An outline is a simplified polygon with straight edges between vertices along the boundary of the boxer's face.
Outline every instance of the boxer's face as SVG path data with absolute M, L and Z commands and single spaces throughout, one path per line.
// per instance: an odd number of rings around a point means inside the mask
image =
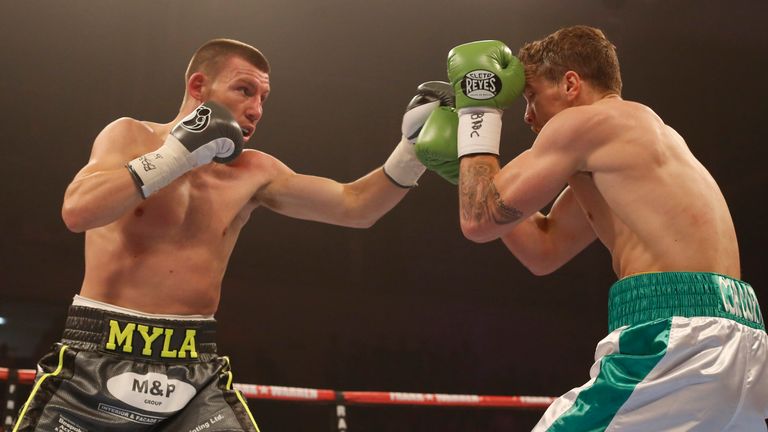
M 263 106 L 270 92 L 269 75 L 240 57 L 232 56 L 224 62 L 211 84 L 207 99 L 213 100 L 228 108 L 243 129 L 244 137 L 247 141 L 253 135 L 255 128 L 263 113 Z
M 531 128 L 536 133 L 540 132 L 544 125 L 555 115 L 569 106 L 569 101 L 566 96 L 565 91 L 565 79 L 558 82 L 554 82 L 541 76 L 530 76 L 526 78 L 526 83 L 523 94 L 526 101 L 526 107 L 524 120 Z

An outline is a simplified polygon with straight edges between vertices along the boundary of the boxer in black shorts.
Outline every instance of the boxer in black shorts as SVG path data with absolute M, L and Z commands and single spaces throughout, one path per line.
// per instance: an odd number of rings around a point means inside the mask
M 149 431 L 158 426 L 168 431 L 253 431 L 258 429 L 245 401 L 232 387 L 232 377 L 228 358 L 216 355 L 214 318 L 182 318 L 144 314 L 78 297 L 70 308 L 62 340 L 40 362 L 40 371 L 28 403 L 22 409 L 17 428 L 22 431 L 35 425 L 39 430 L 79 431 Z
M 70 231 L 85 232 L 85 277 L 69 318 L 64 338 L 41 363 L 41 370 L 30 398 L 23 407 L 13 432 L 38 430 L 81 431 L 165 430 L 186 432 L 202 430 L 257 431 L 241 395 L 232 389 L 228 361 L 216 355 L 211 321 L 219 303 L 223 276 L 239 233 L 254 209 L 262 206 L 286 216 L 358 228 L 370 227 L 404 197 L 426 168 L 417 160 L 413 147 L 416 135 L 433 109 L 452 102 L 442 87 L 420 86 L 403 119 L 401 139 L 384 165 L 345 185 L 326 178 L 298 174 L 272 156 L 259 151 L 241 149 L 254 133 L 270 90 L 268 61 L 256 48 L 234 40 L 218 39 L 207 42 L 194 53 L 185 76 L 185 94 L 177 117 L 165 124 L 121 118 L 106 126 L 95 140 L 89 160 L 66 189 L 61 215 Z M 255 278 L 248 290 L 258 294 L 259 281 Z

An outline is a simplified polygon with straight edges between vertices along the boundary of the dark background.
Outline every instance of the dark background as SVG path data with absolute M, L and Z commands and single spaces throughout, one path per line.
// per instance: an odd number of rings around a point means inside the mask
M 382 164 L 398 140 L 401 112 L 419 82 L 445 78 L 445 56 L 452 46 L 476 39 L 501 39 L 513 49 L 569 24 L 600 26 L 617 46 L 624 79 L 624 98 L 646 103 L 679 132 L 714 176 L 730 204 L 742 251 L 743 278 L 754 285 L 766 308 L 768 275 L 761 252 L 768 240 L 765 227 L 766 145 L 766 73 L 768 1 L 587 0 L 357 1 L 352 0 L 164 1 L 0 1 L 0 123 L 4 152 L 0 178 L 0 224 L 4 229 L 0 250 L 0 313 L 8 322 L 0 327 L 0 365 L 29 368 L 60 334 L 67 305 L 79 288 L 83 272 L 82 235 L 68 232 L 59 215 L 64 188 L 87 160 L 94 136 L 108 123 L 121 115 L 166 123 L 176 115 L 184 91 L 183 72 L 194 49 L 212 37 L 231 37 L 256 45 L 270 58 L 272 92 L 259 128 L 250 145 L 277 157 L 297 171 L 350 182 Z M 219 314 L 221 352 L 232 356 L 236 382 L 356 390 L 557 396 L 587 380 L 596 342 L 606 334 L 606 293 L 613 280 L 608 252 L 596 243 L 552 276 L 531 276 L 499 242 L 480 245 L 465 240 L 459 231 L 456 189 L 429 172 L 403 202 L 371 229 L 356 230 L 290 219 L 259 208 L 243 231 L 226 276 Z M 540 412 L 369 407 L 349 409 L 350 430 L 510 431 L 531 429 Z M 331 409 L 253 401 L 254 415 L 264 431 L 327 430 Z M 505 114 L 501 160 L 508 161 L 535 139 L 522 121 L 522 101 Z

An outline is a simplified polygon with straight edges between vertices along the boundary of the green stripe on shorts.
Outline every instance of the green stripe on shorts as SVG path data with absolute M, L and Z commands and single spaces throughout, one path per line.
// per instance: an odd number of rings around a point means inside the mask
M 672 319 L 658 320 L 630 327 L 622 331 L 619 337 L 619 352 L 602 357 L 600 370 L 593 384 L 581 390 L 572 406 L 564 413 L 548 428 L 546 432 L 567 432 L 580 431 L 598 432 L 605 431 L 623 404 L 627 401 L 637 385 L 646 377 L 665 355 L 667 351 Z
M 729 319 L 749 327 L 765 331 L 764 322 L 755 293 L 749 284 L 720 274 L 691 272 L 665 272 L 633 275 L 616 282 L 611 288 L 609 295 L 609 328 L 611 332 L 620 329 L 618 352 L 606 355 L 600 359 L 600 370 L 591 385 L 582 388 L 570 408 L 557 418 L 547 431 L 552 432 L 588 431 L 593 432 L 605 431 L 636 388 L 651 372 L 667 353 L 673 317 L 713 317 Z

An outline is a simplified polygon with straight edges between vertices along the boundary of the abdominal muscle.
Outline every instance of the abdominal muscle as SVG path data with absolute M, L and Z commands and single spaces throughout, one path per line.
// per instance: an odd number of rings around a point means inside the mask
M 141 252 L 132 251 L 118 245 L 107 245 L 103 235 L 94 232 L 87 235 L 86 271 L 80 294 L 84 297 L 147 313 L 181 315 L 212 315 L 218 307 L 222 280 L 229 254 L 215 254 L 203 247 L 193 247 L 170 244 L 149 245 Z M 107 247 L 98 247 L 100 243 Z
M 250 210 L 243 210 L 243 198 L 227 192 L 234 189 L 221 182 L 199 175 L 191 179 L 187 175 L 149 199 L 114 223 L 87 231 L 85 241 L 85 274 L 80 296 L 147 313 L 182 315 L 212 315 L 218 307 L 222 280 L 234 245 Z

